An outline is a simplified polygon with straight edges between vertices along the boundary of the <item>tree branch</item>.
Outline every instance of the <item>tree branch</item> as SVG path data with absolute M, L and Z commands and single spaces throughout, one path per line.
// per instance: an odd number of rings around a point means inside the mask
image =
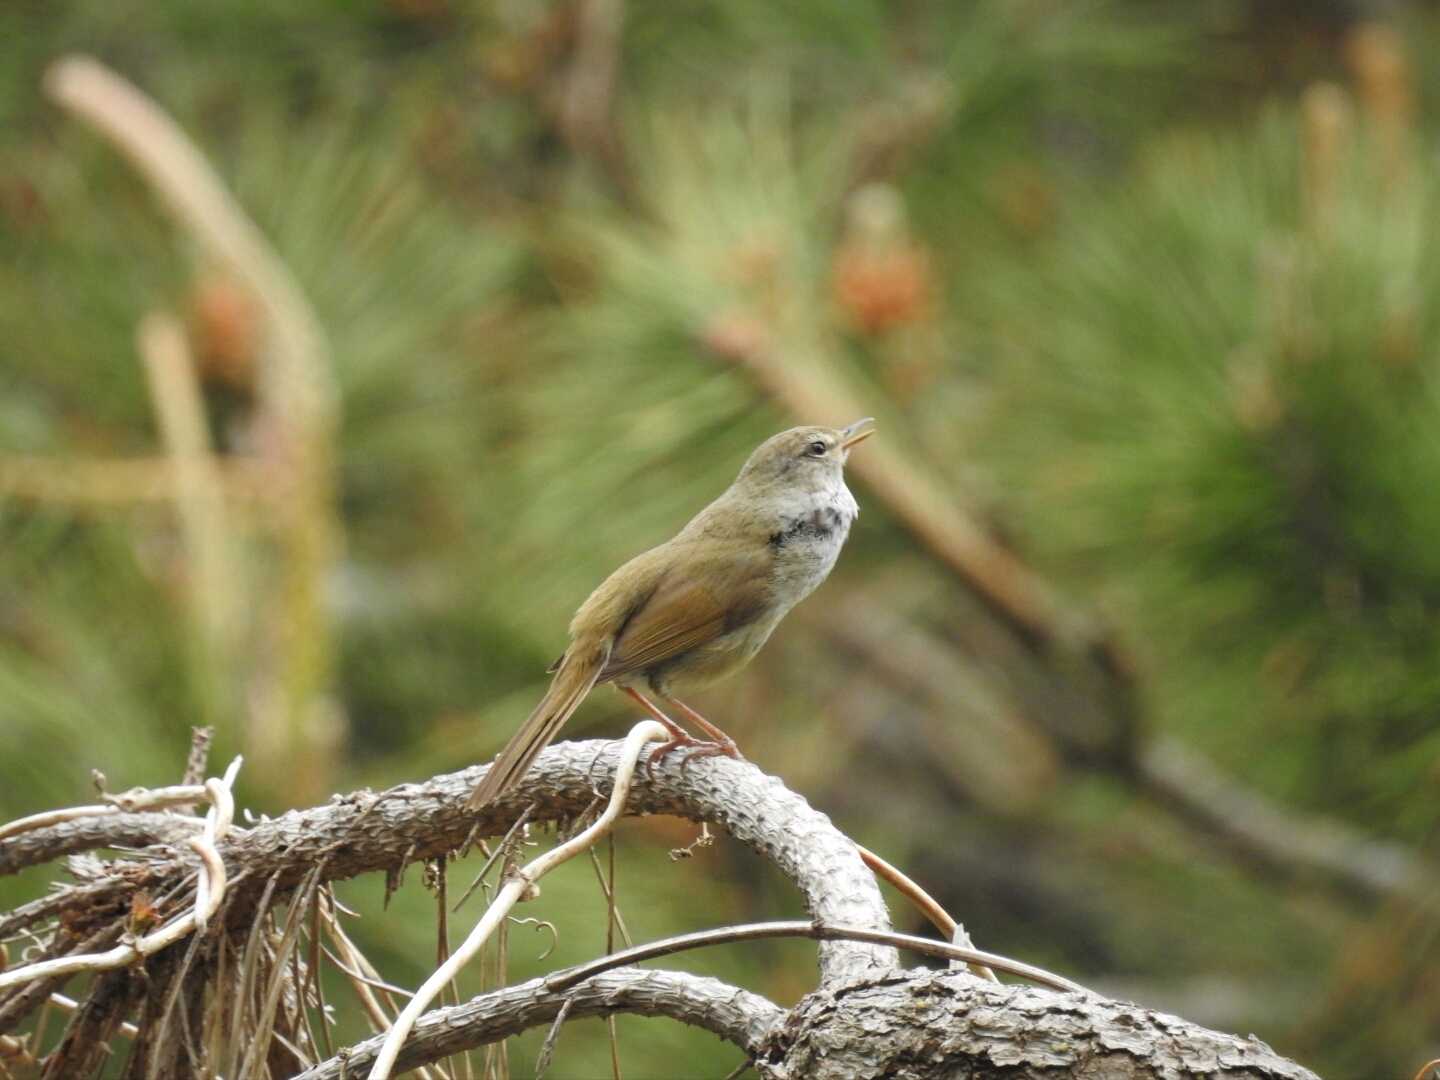
M 930 956 L 989 966 L 1027 979 L 1053 990 L 1096 996 L 1083 986 L 1043 969 L 1002 956 L 973 948 L 902 933 L 820 925 L 799 921 L 782 921 L 732 926 L 680 935 L 615 952 L 570 969 L 553 973 L 545 978 L 547 986 L 561 991 L 609 970 L 692 949 L 735 942 L 801 936 L 815 941 L 856 940 L 887 944 L 910 949 Z M 991 971 L 989 980 L 998 982 Z
M 1137 776 L 1141 788 L 1184 820 L 1272 872 L 1288 876 L 1313 875 L 1336 884 L 1372 902 L 1400 895 L 1425 897 L 1440 889 L 1440 877 L 1412 851 L 1399 844 L 1384 842 L 1338 821 L 1300 815 L 1268 800 L 1254 790 L 1227 776 L 1201 755 L 1172 738 L 1156 737 L 1140 753 Z
M 157 812 L 112 813 L 75 819 L 31 831 L 0 841 L 0 876 L 12 875 L 30 866 L 43 864 L 74 853 L 105 848 L 138 847 L 160 844 L 179 844 L 198 833 L 202 823 L 199 819 Z
M 537 893 L 537 881 L 555 868 L 587 849 L 611 829 L 623 812 L 640 755 L 648 742 L 664 740 L 670 735 L 664 726 L 647 719 L 634 726 L 624 741 L 607 806 L 594 823 L 580 833 L 542 854 L 522 868 L 511 870 L 485 913 L 464 941 L 427 979 L 397 1017 L 386 1037 L 370 1074 L 371 1080 L 388 1080 L 399 1051 L 414 1024 L 430 1003 L 480 950 L 518 902 Z
M 399 1069 L 412 1068 L 552 1022 L 569 1000 L 569 1018 L 602 1017 L 620 1013 L 667 1017 L 708 1030 L 750 1054 L 758 1053 L 774 1027 L 784 1019 L 785 1012 L 766 998 L 712 979 L 679 972 L 630 969 L 605 973 L 574 989 L 563 992 L 547 990 L 543 977 L 479 996 L 463 1004 L 434 1011 L 421 1018 L 397 1059 Z M 374 1061 L 383 1039 L 375 1036 L 300 1074 L 295 1080 L 339 1080 L 343 1076 L 363 1075 Z
M 375 794 L 367 791 L 337 797 L 325 806 L 290 812 L 229 837 L 221 850 L 234 883 L 229 918 L 242 920 L 265 882 L 274 876 L 278 896 L 294 889 L 317 864 L 324 864 L 322 881 L 341 880 L 462 849 L 476 838 L 502 835 L 525 808 L 534 802 L 533 821 L 564 821 L 585 812 L 598 790 L 607 791 L 618 760 L 619 742 L 593 741 L 555 744 L 541 755 L 521 788 L 478 813 L 466 812 L 465 801 L 482 770 L 473 768 Z M 824 924 L 890 930 L 889 915 L 874 878 L 862 862 L 855 845 L 801 797 L 750 764 L 716 758 L 697 761 L 682 771 L 678 764 L 663 764 L 638 780 L 626 809 L 631 813 L 665 813 L 724 826 L 736 838 L 775 864 L 800 888 L 809 916 Z M 193 870 L 193 861 L 178 854 L 126 867 L 123 873 L 73 889 L 86 910 L 113 911 L 138 889 L 159 890 Z M 821 979 L 841 982 L 894 969 L 899 961 L 893 948 L 847 942 L 827 942 L 820 947 Z M 0 842 L 0 865 L 10 858 L 10 840 Z
M 866 1080 L 905 1075 L 910 1080 L 949 1080 L 955 1076 L 1105 1078 L 1109 1080 L 1180 1080 L 1223 1076 L 1227 1080 L 1319 1080 L 1312 1072 L 1279 1056 L 1259 1039 L 1226 1035 L 1128 1003 L 984 982 L 959 972 L 914 972 L 889 976 L 862 986 L 818 990 L 801 1001 L 776 1031 L 761 1061 L 765 1078 L 803 1077 L 807 1080 Z

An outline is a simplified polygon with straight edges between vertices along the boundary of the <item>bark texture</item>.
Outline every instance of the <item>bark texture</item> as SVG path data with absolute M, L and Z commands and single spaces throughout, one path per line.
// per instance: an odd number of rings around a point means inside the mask
M 541 754 L 521 788 L 478 813 L 465 811 L 464 803 L 482 770 L 474 768 L 377 793 L 360 790 L 313 809 L 292 811 L 244 830 L 234 828 L 220 848 L 231 880 L 231 918 L 244 919 L 252 901 L 273 877 L 277 897 L 283 897 L 320 863 L 323 881 L 343 880 L 367 872 L 399 873 L 410 864 L 459 850 L 478 838 L 503 835 L 532 803 L 534 823 L 575 819 L 608 790 L 618 759 L 619 743 L 599 740 L 556 744 Z M 821 923 L 890 929 L 888 912 L 872 874 L 862 863 L 853 843 L 798 795 L 752 765 L 723 758 L 701 759 L 682 771 L 673 758 L 648 776 L 640 770 L 628 806 L 629 813 L 666 813 L 716 824 L 780 868 L 799 888 L 809 914 Z M 165 891 L 197 865 L 193 853 L 176 847 L 167 858 L 159 850 L 142 864 L 128 863 L 109 876 L 75 888 L 68 923 L 83 923 L 89 911 L 105 918 L 126 907 L 136 890 Z M 845 980 L 893 969 L 899 961 L 894 949 L 852 942 L 827 942 L 819 949 L 822 980 Z M 69 852 L 117 841 L 109 827 L 120 824 L 117 817 L 68 823 L 43 830 L 54 850 Z M 0 871 L 36 861 L 40 847 L 32 833 L 0 842 Z
M 420 1020 L 396 1063 L 402 1069 L 410 1069 L 553 1021 L 567 1000 L 572 1001 L 566 1019 L 629 1013 L 674 1019 L 708 1030 L 752 1056 L 759 1053 L 769 1033 L 785 1016 L 784 1011 L 765 998 L 712 979 L 686 973 L 629 968 L 601 974 L 572 990 L 561 993 L 547 990 L 543 977 L 484 995 L 460 1005 L 433 1011 Z M 299 1075 L 295 1080 L 340 1080 L 347 1069 L 350 1076 L 364 1075 L 373 1062 L 383 1040 L 377 1036 Z
M 774 1034 L 758 1065 L 766 1080 L 865 1080 L 884 1077 L 899 1080 L 993 1080 L 1016 1078 L 1092 1080 L 1181 1080 L 1193 1077 L 1230 1080 L 1317 1080 L 1315 1074 L 1277 1055 L 1262 1041 L 1217 1033 L 1175 1017 L 1123 1002 L 1016 986 L 996 986 L 960 972 L 911 972 L 851 986 L 821 989 L 801 1001 Z

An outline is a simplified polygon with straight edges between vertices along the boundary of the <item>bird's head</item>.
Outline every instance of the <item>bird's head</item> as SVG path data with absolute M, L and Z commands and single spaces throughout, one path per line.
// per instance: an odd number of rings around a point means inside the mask
M 739 474 L 739 480 L 757 484 L 790 483 L 818 487 L 839 479 L 851 449 L 876 431 L 873 418 L 863 418 L 843 428 L 805 426 L 789 429 L 768 439 L 754 451 Z

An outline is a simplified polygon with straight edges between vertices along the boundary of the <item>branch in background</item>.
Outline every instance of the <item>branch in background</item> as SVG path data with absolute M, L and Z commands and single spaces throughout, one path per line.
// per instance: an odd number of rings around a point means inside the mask
M 1343 891 L 1372 899 L 1406 896 L 1419 897 L 1440 886 L 1435 872 L 1411 849 L 1371 837 L 1343 823 L 1285 808 L 1217 769 L 1202 755 L 1167 736 L 1155 735 L 1141 743 L 1134 769 L 1117 774 L 1118 779 L 1160 803 L 1186 825 L 1222 842 L 1227 850 L 1285 877 L 1308 876 Z M 864 616 L 829 619 L 819 631 L 902 691 L 921 698 L 936 722 L 922 726 L 925 750 L 947 770 L 959 772 L 971 793 L 985 794 L 989 786 L 971 783 L 973 775 L 990 768 L 1007 770 L 1012 783 L 1019 764 L 993 761 L 995 747 L 1019 746 L 1013 755 L 1034 755 L 1037 732 L 1021 718 L 985 708 L 983 695 L 976 694 L 961 673 L 951 671 L 949 647 L 911 619 L 878 616 L 879 604 L 862 604 Z M 1021 792 L 1007 800 L 983 799 L 990 812 L 1008 814 L 1028 803 Z M 1041 771 L 1034 779 L 1044 781 L 1039 792 L 1052 788 L 1055 779 Z M 960 743 L 956 739 L 956 728 L 974 728 Z M 978 756 L 978 764 L 968 766 L 957 758 Z M 1056 754 L 1041 746 L 1038 752 L 1052 762 Z
M 623 200 L 633 201 L 633 187 L 617 131 L 614 105 L 618 80 L 619 58 L 625 14 L 624 0 L 578 0 L 571 17 L 574 40 L 571 61 L 563 76 L 556 106 L 560 131 L 578 157 L 592 159 L 600 166 Z
M 1369 837 L 1340 822 L 1299 815 L 1279 806 L 1219 771 L 1208 760 L 1172 738 L 1154 737 L 1141 752 L 1137 780 L 1142 790 L 1173 811 L 1178 817 L 1270 871 L 1287 876 L 1313 875 L 1372 901 L 1400 896 L 1429 899 L 1440 887 L 1440 877 L 1408 848 Z
M 839 617 L 810 620 L 814 630 L 843 655 L 872 673 L 881 684 L 917 706 L 917 723 L 909 728 L 924 755 L 989 812 L 1007 815 L 1022 813 L 1051 798 L 1064 770 L 1061 753 L 1050 730 L 1005 698 L 1004 688 L 992 685 L 961 652 L 892 602 L 900 585 L 883 581 L 842 602 Z
M 42 502 L 96 506 L 128 505 L 139 502 L 173 502 L 182 496 L 171 461 L 165 458 L 78 461 L 48 457 L 8 456 L 0 458 L 0 496 Z M 228 500 L 260 501 L 275 491 L 275 478 L 271 470 L 257 461 L 231 460 L 218 466 L 219 480 Z
M 272 591 L 274 625 L 264 638 L 277 643 L 253 692 L 250 734 L 257 775 L 264 779 L 284 777 L 288 795 L 318 801 L 330 788 L 328 772 L 341 718 L 330 697 L 333 661 L 330 621 L 324 605 L 324 586 L 339 555 L 342 535 L 336 507 L 335 444 L 339 421 L 339 396 L 320 323 L 291 274 L 179 126 L 138 89 L 92 58 L 74 56 L 57 61 L 46 74 L 45 87 L 52 98 L 110 138 L 155 188 L 176 217 L 212 258 L 223 265 L 253 293 L 264 313 L 268 347 L 258 387 L 260 421 L 267 435 L 266 458 L 284 482 L 276 496 L 283 501 L 276 517 L 283 555 L 279 580 Z
M 396 1061 L 401 1070 L 437 1060 L 553 1021 L 568 1001 L 570 1019 L 625 1013 L 666 1017 L 708 1030 L 752 1055 L 759 1053 L 769 1033 L 784 1019 L 785 1011 L 763 997 L 713 979 L 681 972 L 630 970 L 607 972 L 568 992 L 549 991 L 541 978 L 479 996 L 464 1004 L 434 1011 L 421 1018 Z M 373 1064 L 382 1040 L 377 1037 L 349 1048 L 346 1052 L 301 1074 L 294 1080 L 337 1080 L 358 1075 Z
M 141 322 L 137 338 L 163 443 L 174 473 L 175 501 L 191 578 L 187 592 L 199 629 L 217 660 L 233 660 L 232 649 L 240 626 L 239 603 L 244 577 L 227 520 L 223 480 L 209 435 L 199 383 L 183 326 L 172 316 L 155 313 Z
M 329 366 L 324 336 L 319 323 L 294 278 L 191 141 L 161 109 L 133 85 L 91 57 L 73 56 L 59 60 L 46 72 L 45 87 L 51 97 L 108 137 L 158 191 L 182 226 L 189 230 L 213 258 L 227 266 L 251 289 L 265 311 L 275 353 L 272 377 L 284 381 L 284 388 L 270 388 L 301 428 L 314 424 L 333 426 L 338 416 L 338 395 Z
M 1010 688 L 1030 695 L 1022 704 L 1035 723 L 1049 722 L 1049 730 L 1079 764 L 1124 768 L 1133 758 L 1139 720 L 1132 665 L 1107 628 L 1081 611 L 1064 608 L 1047 582 L 979 525 L 925 469 L 904 452 L 898 431 L 895 438 L 874 440 L 848 464 L 907 532 L 979 601 L 987 626 L 966 625 L 967 632 L 983 636 L 987 655 L 1003 668 Z M 795 417 L 836 422 L 870 412 L 821 358 L 818 346 L 797 339 L 778 349 L 764 324 L 734 314 L 720 316 L 702 334 L 702 342 L 716 355 L 743 367 L 767 395 Z

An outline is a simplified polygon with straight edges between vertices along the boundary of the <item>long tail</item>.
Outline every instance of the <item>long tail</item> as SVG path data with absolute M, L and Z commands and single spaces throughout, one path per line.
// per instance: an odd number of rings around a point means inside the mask
M 582 649 L 578 644 L 572 646 L 560 663 L 548 691 L 481 779 L 467 802 L 467 809 L 478 809 L 499 798 L 517 785 L 538 755 L 555 737 L 560 729 L 593 688 L 603 669 L 609 654 L 609 645 Z

